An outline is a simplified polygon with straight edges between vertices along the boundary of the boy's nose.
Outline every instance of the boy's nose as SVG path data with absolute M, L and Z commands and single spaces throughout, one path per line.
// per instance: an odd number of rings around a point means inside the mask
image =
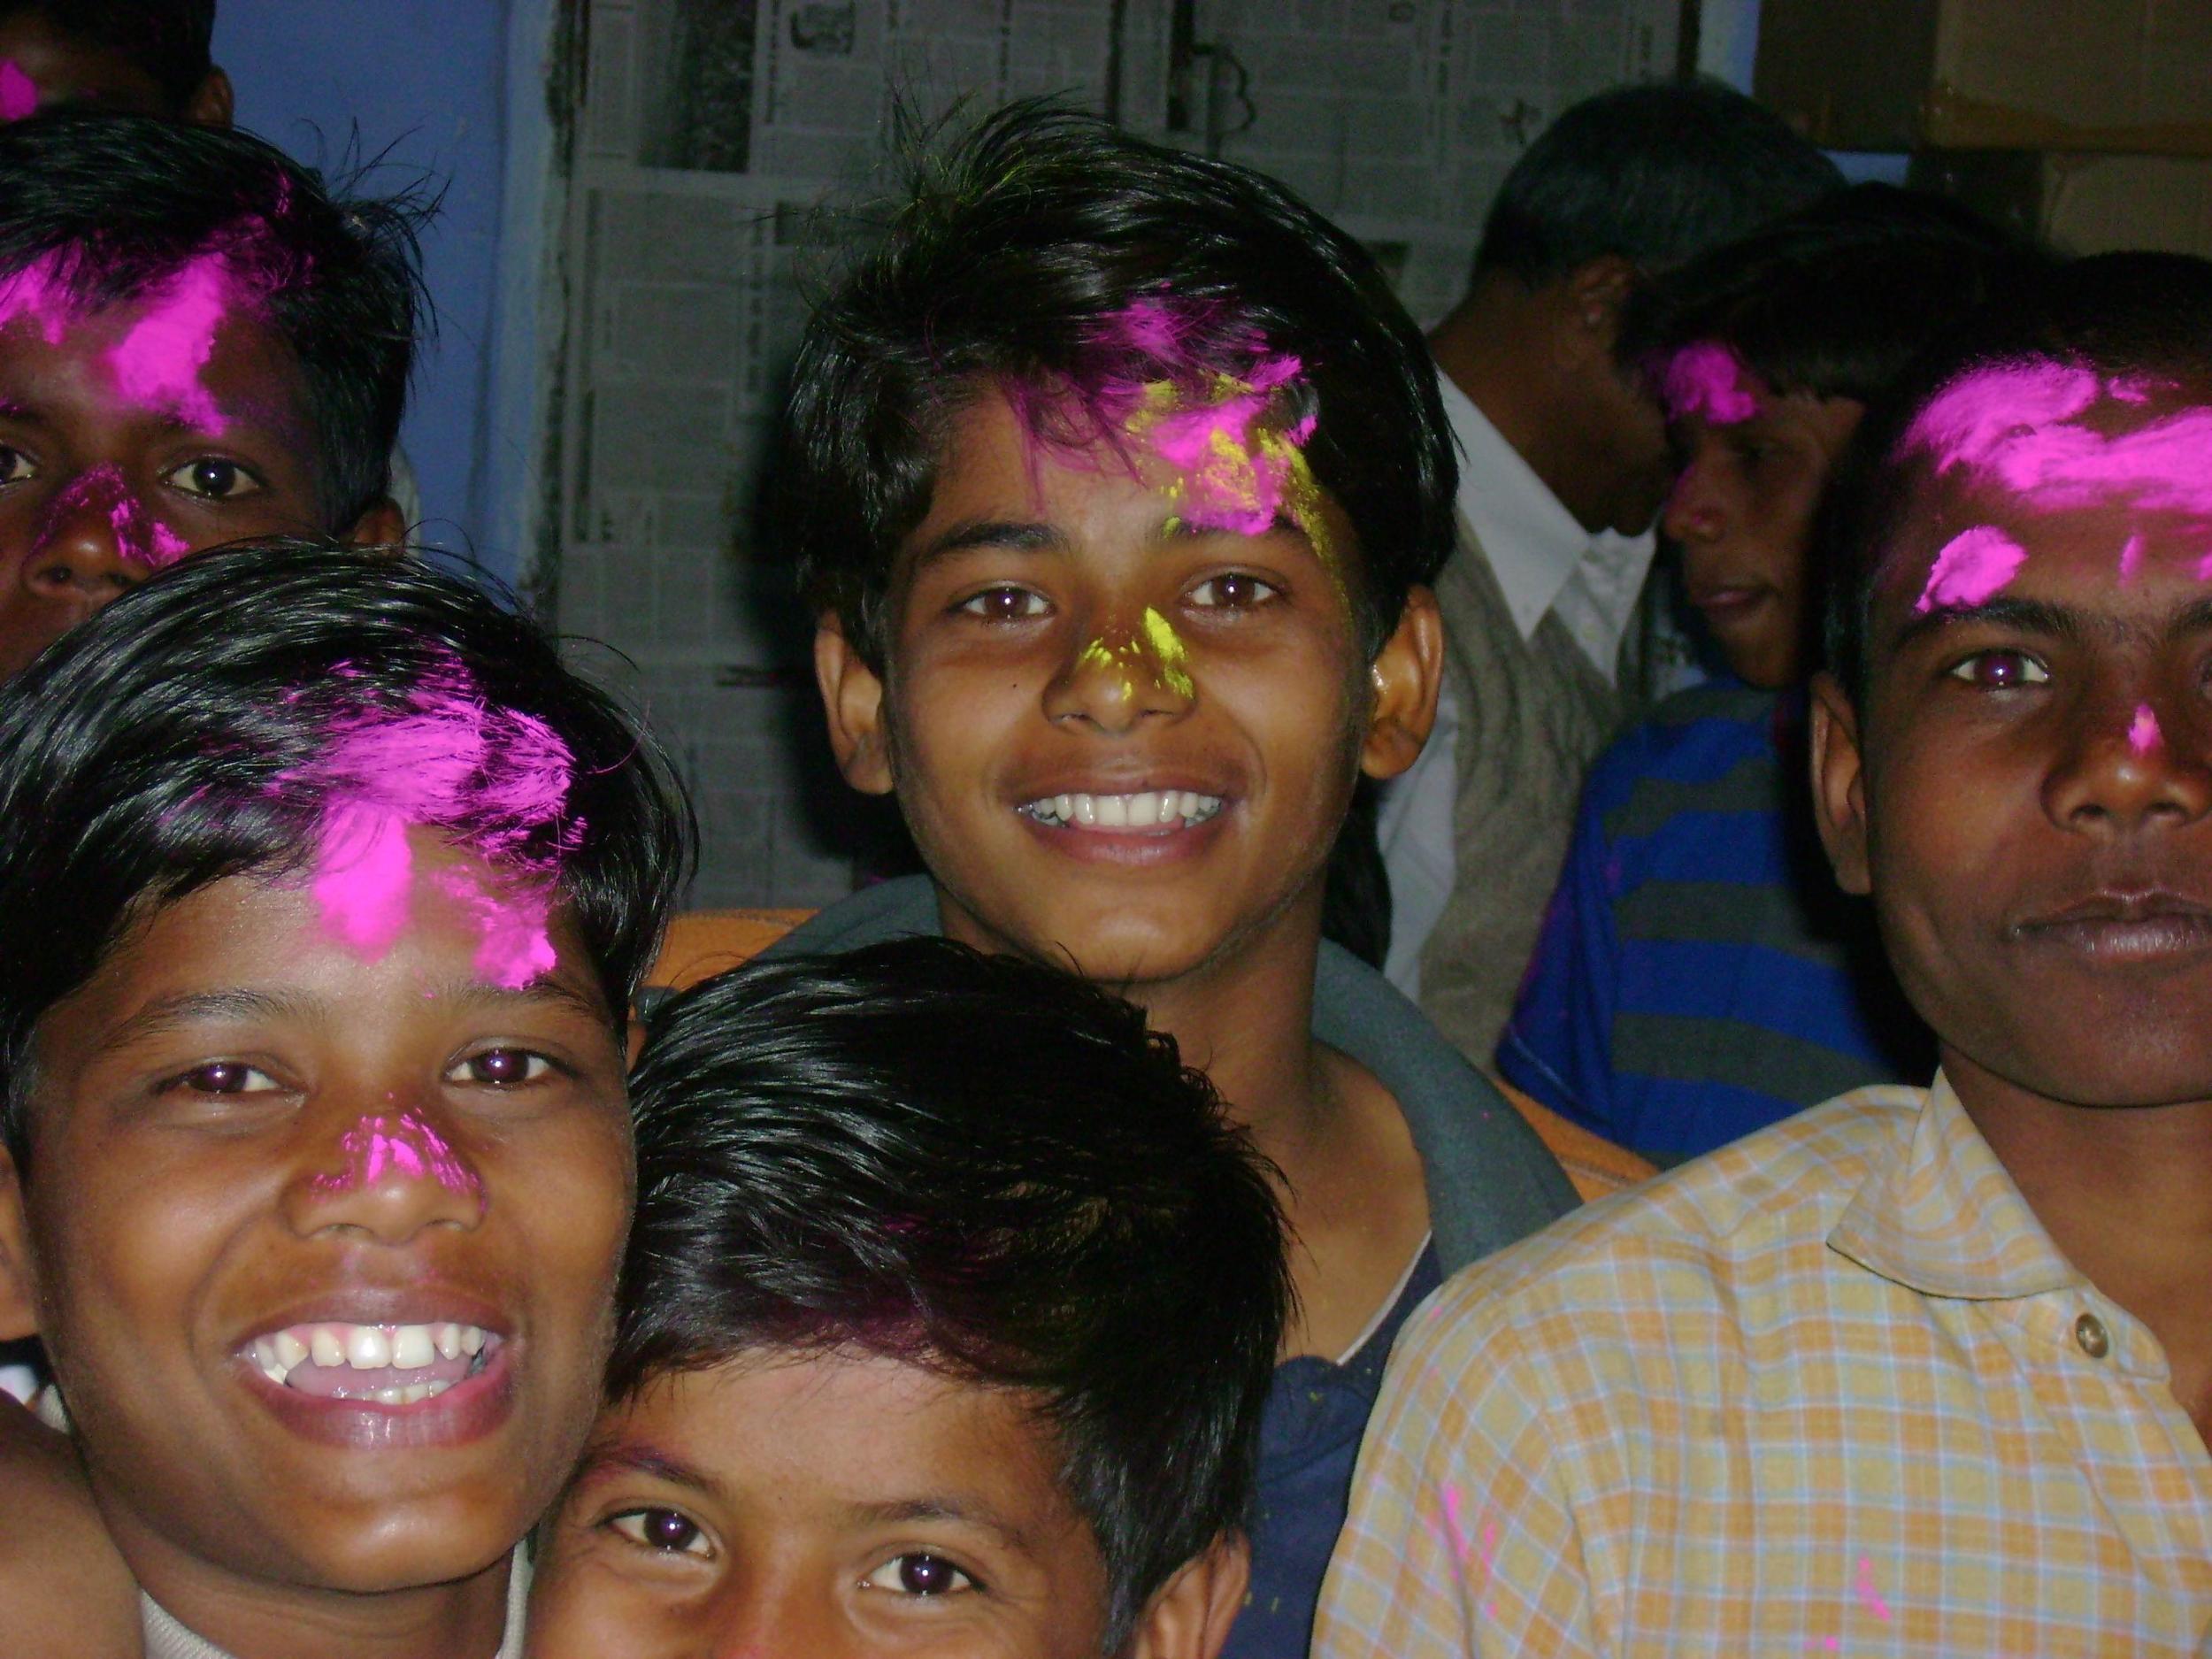
M 2073 743 L 2049 773 L 2045 785 L 2046 810 L 2060 826 L 2090 834 L 2124 834 L 2148 828 L 2180 826 L 2196 822 L 2212 810 L 2212 767 L 2208 767 L 2200 735 L 2177 721 L 2171 730 L 2166 723 L 2170 712 L 2145 701 L 2125 708 L 2102 707 L 2081 717 Z
M 1056 723 L 1079 722 L 1107 733 L 1130 732 L 1147 718 L 1173 718 L 1187 711 L 1195 699 L 1191 678 L 1179 664 L 1168 662 L 1139 634 L 1133 631 L 1097 635 L 1077 649 L 1047 688 L 1044 702 L 1046 716 Z
M 76 607 L 81 619 L 145 579 L 150 572 L 130 531 L 135 518 L 125 482 L 114 468 L 104 467 L 81 476 L 55 496 L 39 520 L 29 555 L 19 566 L 25 587 L 39 597 Z
M 482 1182 L 471 1160 L 440 1128 L 430 1111 L 387 1102 L 386 1109 L 355 1115 L 325 1114 L 282 1197 L 285 1221 L 303 1238 L 334 1227 L 362 1234 L 378 1242 L 403 1245 L 429 1226 L 442 1225 L 471 1230 L 481 1222 L 487 1207 Z
M 1694 461 L 1678 474 L 1668 496 L 1662 515 L 1662 527 L 1668 537 L 1678 543 L 1709 541 L 1718 534 L 1723 521 L 1717 496 L 1709 485 L 1701 466 Z

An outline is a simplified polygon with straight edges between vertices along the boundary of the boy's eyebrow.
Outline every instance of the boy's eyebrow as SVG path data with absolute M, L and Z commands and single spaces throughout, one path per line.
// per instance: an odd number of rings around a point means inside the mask
M 925 544 L 914 556 L 913 567 L 917 572 L 933 562 L 958 552 L 984 549 L 1022 552 L 1059 550 L 1066 546 L 1065 537 L 1052 525 L 1039 522 L 987 519 L 958 521 Z
M 589 1447 L 580 1466 L 580 1476 L 610 1471 L 634 1472 L 717 1498 L 722 1495 L 719 1484 L 708 1475 L 649 1445 L 625 1440 Z
M 204 1019 L 217 1018 L 245 1019 L 284 1015 L 298 1007 L 294 1000 L 236 987 L 216 991 L 183 994 L 154 1000 L 100 1036 L 94 1051 L 104 1055 L 125 1048 L 134 1043 Z
M 1937 606 L 1926 611 L 1911 613 L 1893 636 L 1890 649 L 1901 651 L 1923 638 L 1956 626 L 1978 623 L 2008 628 L 2020 632 L 2077 641 L 2085 634 L 2081 614 L 2070 608 L 2035 599 L 2000 596 L 1977 605 Z
M 542 976 L 519 987 L 503 987 L 476 979 L 455 979 L 426 987 L 426 994 L 441 1000 L 449 1000 L 463 1007 L 524 1002 L 560 1003 L 602 1024 L 610 1017 L 605 1005 L 558 979 Z
M 852 1506 L 852 1513 L 872 1525 L 890 1525 L 911 1522 L 947 1521 L 981 1527 L 1017 1550 L 1031 1551 L 1033 1543 L 1028 1532 L 979 1500 L 966 1496 L 933 1495 Z

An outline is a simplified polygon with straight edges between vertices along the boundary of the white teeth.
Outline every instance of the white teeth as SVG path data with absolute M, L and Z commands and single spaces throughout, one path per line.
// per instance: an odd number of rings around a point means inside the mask
M 346 1363 L 345 1348 L 335 1332 L 326 1326 L 318 1326 L 311 1333 L 310 1338 L 310 1352 L 314 1362 L 319 1367 L 334 1368 Z
M 1118 795 L 1060 794 L 1034 800 L 1020 808 L 1024 813 L 1041 822 L 1063 826 L 1148 828 L 1203 822 L 1219 813 L 1222 799 L 1195 792 L 1169 789 Z
M 273 1349 L 276 1361 L 287 1372 L 310 1357 L 310 1348 L 289 1330 L 277 1332 L 268 1341 Z
M 388 1405 L 399 1405 L 406 1402 L 407 1389 L 401 1386 L 388 1386 L 375 1389 L 373 1397 L 377 1403 Z
M 465 1325 L 461 1328 L 460 1343 L 463 1351 L 472 1356 L 478 1354 L 485 1346 L 486 1333 L 480 1329 L 472 1325 Z
M 388 1367 L 392 1363 L 391 1341 L 380 1327 L 370 1325 L 355 1325 L 346 1338 L 345 1353 L 347 1363 L 355 1369 L 373 1369 Z
M 461 1351 L 461 1333 L 459 1326 L 450 1322 L 439 1324 L 434 1329 L 434 1339 L 438 1353 L 444 1358 L 450 1359 L 457 1357 Z
M 437 1356 L 430 1328 L 419 1324 L 396 1327 L 390 1344 L 390 1364 L 400 1369 L 418 1369 L 431 1363 Z

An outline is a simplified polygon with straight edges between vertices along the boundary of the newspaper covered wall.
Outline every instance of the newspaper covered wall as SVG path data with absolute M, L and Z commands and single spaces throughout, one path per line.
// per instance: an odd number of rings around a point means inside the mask
M 807 659 L 810 628 L 789 595 L 789 574 L 756 533 L 753 501 L 804 309 L 802 276 L 821 266 L 818 206 L 865 187 L 895 96 L 926 115 L 964 97 L 981 108 L 1025 95 L 1067 95 L 1144 135 L 1217 154 L 1275 174 L 1373 248 L 1425 325 L 1458 297 L 1486 204 L 1518 151 L 1560 108 L 1607 86 L 1672 73 L 1681 0 L 578 0 L 587 24 L 566 245 L 569 311 L 558 367 L 557 569 L 539 572 L 563 631 L 605 641 L 626 657 L 594 657 L 644 703 L 697 792 L 706 840 L 696 905 L 821 904 L 849 889 L 856 853 L 883 825 L 840 787 L 824 754 Z

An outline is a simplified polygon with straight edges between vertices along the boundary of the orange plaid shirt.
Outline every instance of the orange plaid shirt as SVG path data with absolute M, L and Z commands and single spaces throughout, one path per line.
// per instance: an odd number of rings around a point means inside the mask
M 1458 1659 L 1458 1655 L 1962 1656 L 2212 1655 L 2212 1456 L 2170 1390 L 2167 1362 L 2150 1330 L 2098 1292 L 2061 1256 L 1944 1080 L 1932 1089 L 1863 1088 L 1584 1211 L 1459 1274 L 1413 1316 L 1400 1340 L 1361 1455 L 1348 1520 L 1324 1586 L 1314 1659 Z

